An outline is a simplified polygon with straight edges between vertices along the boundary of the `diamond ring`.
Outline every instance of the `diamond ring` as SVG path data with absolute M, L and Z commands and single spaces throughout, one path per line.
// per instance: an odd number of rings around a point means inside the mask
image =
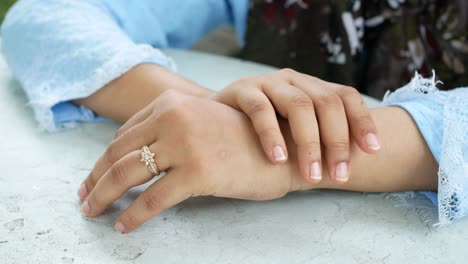
M 145 163 L 148 167 L 151 172 L 156 176 L 157 176 L 161 173 L 160 172 L 155 162 L 154 158 L 155 154 L 151 152 L 151 151 L 148 146 L 144 146 L 141 150 L 141 161 Z

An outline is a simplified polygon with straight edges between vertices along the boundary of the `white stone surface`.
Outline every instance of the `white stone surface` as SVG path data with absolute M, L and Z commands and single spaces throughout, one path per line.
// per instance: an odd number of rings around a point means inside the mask
M 80 214 L 76 190 L 112 137 L 118 126 L 114 124 L 88 124 L 77 130 L 56 134 L 49 134 L 39 131 L 22 92 L 14 81 L 4 62 L 0 60 L 0 264 L 29 263 L 284 263 L 465 263 L 468 256 L 468 221 L 462 221 L 437 231 L 423 224 L 415 212 L 404 208 L 393 207 L 391 203 L 380 198 L 358 193 L 331 191 L 312 191 L 291 194 L 282 199 L 266 202 L 253 202 L 214 198 L 199 198 L 191 199 L 163 213 L 135 232 L 127 235 L 120 235 L 113 230 L 114 218 L 138 195 L 139 189 L 133 190 L 98 219 L 86 219 Z M 180 71 L 185 75 L 207 86 L 218 88 L 245 74 L 256 74 L 272 70 L 271 68 L 229 59 L 182 51 L 169 51 L 180 64 Z M 367 101 L 375 106 L 375 101 Z

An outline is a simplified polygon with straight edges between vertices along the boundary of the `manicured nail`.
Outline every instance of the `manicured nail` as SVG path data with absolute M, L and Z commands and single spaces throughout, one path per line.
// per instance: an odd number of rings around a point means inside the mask
M 85 215 L 89 214 L 90 210 L 90 207 L 88 201 L 84 201 L 81 207 L 82 214 L 83 212 Z
M 369 148 L 373 150 L 379 150 L 381 147 L 380 143 L 376 134 L 372 133 L 366 134 L 365 141 L 368 147 Z
M 273 151 L 273 155 L 276 161 L 282 161 L 286 160 L 286 155 L 282 147 L 278 145 L 274 147 Z
M 126 228 L 124 224 L 120 222 L 116 222 L 115 227 L 116 231 L 121 232 L 119 233 L 124 233 Z
M 335 176 L 336 180 L 340 181 L 341 182 L 346 182 L 348 179 L 348 166 L 347 162 L 341 162 L 336 168 L 335 172 Z
M 82 183 L 79 188 L 78 193 L 79 198 L 82 200 L 84 200 L 86 198 L 87 194 L 87 189 L 85 184 L 83 183 Z
M 309 174 L 311 179 L 317 181 L 317 180 L 320 181 L 322 177 L 321 172 L 320 164 L 317 162 L 315 162 L 310 165 Z

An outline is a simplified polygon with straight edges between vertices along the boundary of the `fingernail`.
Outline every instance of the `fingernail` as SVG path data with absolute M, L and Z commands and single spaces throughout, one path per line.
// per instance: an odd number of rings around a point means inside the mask
M 83 212 L 85 215 L 89 214 L 90 210 L 90 207 L 88 201 L 84 201 L 81 207 L 82 214 Z
M 368 147 L 369 148 L 373 150 L 379 150 L 381 147 L 380 143 L 376 134 L 372 133 L 366 134 L 365 141 Z
M 348 166 L 347 162 L 341 162 L 336 168 L 335 172 L 335 176 L 336 180 L 343 182 L 346 182 L 348 179 Z
M 314 180 L 321 180 L 322 177 L 321 172 L 320 164 L 317 162 L 315 162 L 310 165 L 309 174 L 311 179 Z
M 78 193 L 79 198 L 80 198 L 82 201 L 85 197 L 86 199 L 87 193 L 86 185 L 83 183 L 82 183 L 79 188 Z
M 274 147 L 273 151 L 273 155 L 276 161 L 282 161 L 286 160 L 286 156 L 284 151 L 282 147 L 278 145 Z
M 116 222 L 115 227 L 116 231 L 121 232 L 119 233 L 124 233 L 126 228 L 124 224 L 120 222 Z

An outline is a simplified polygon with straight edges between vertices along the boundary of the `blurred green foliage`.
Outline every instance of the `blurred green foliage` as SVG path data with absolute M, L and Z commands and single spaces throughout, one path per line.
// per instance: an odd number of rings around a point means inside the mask
M 4 17 L 8 10 L 16 1 L 17 0 L 0 0 L 0 24 L 3 21 Z

